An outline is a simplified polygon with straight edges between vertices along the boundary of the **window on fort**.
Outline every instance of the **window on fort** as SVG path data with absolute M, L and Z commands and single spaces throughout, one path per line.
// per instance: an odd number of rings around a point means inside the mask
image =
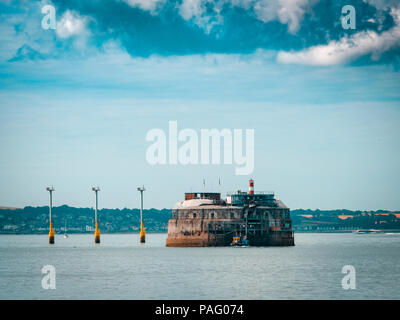
M 234 212 L 231 212 L 230 215 L 231 219 L 233 219 L 235 215 L 234 216 Z
M 213 213 L 211 213 L 211 218 L 214 218 L 215 216 L 215 214 Z
M 193 218 L 196 218 L 197 214 L 196 216 L 196 213 L 193 213 Z

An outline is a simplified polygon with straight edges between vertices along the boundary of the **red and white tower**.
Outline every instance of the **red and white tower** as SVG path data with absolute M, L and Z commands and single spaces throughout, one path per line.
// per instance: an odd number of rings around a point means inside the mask
M 251 179 L 249 181 L 249 190 L 248 194 L 254 194 L 254 181 L 255 180 Z

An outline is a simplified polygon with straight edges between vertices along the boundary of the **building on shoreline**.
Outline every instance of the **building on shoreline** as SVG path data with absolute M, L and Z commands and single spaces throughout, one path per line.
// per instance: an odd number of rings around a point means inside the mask
M 172 211 L 172 216 L 168 224 L 168 235 L 165 246 L 173 247 L 228 246 L 232 244 L 232 239 L 238 236 L 246 240 L 250 246 L 294 246 L 294 238 L 290 210 L 279 200 L 275 198 L 273 192 L 254 192 L 254 181 L 250 179 L 249 192 L 228 193 L 226 200 L 221 199 L 220 193 L 213 193 L 197 192 L 185 193 L 185 200 L 177 203 Z

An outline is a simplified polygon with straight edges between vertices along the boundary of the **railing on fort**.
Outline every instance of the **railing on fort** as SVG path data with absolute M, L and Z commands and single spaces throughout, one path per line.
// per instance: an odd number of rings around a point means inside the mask
M 238 195 L 248 195 L 248 193 L 243 191 L 238 190 L 236 191 L 231 191 L 227 192 L 227 196 Z M 274 196 L 274 191 L 255 191 L 255 195 L 270 195 Z

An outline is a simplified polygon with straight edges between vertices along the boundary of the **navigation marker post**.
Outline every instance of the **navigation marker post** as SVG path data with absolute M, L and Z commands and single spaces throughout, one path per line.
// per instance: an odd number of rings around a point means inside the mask
M 100 243 L 100 231 L 98 227 L 97 215 L 98 207 L 98 191 L 100 191 L 100 188 L 98 187 L 92 187 L 92 189 L 95 193 L 95 243 Z
M 55 190 L 53 186 L 49 187 L 47 187 L 46 190 L 49 191 L 49 244 L 54 244 L 55 240 L 54 231 L 52 224 L 52 192 Z
M 144 187 L 139 187 L 136 189 L 140 192 L 141 198 L 140 216 L 141 225 L 140 238 L 140 243 L 145 243 L 145 229 L 143 225 L 143 192 L 145 191 L 145 187 L 143 186 Z

